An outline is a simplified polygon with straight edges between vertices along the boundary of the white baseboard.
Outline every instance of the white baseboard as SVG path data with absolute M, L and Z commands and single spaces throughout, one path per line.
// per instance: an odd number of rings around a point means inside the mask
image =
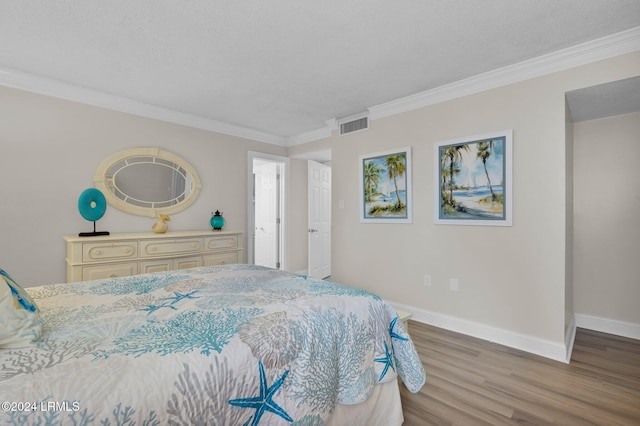
M 620 321 L 583 314 L 577 314 L 576 312 L 575 317 L 576 326 L 579 328 L 583 328 L 591 330 L 615 335 L 640 340 L 640 324 Z
M 566 334 L 570 334 L 564 343 L 555 342 L 477 323 L 471 321 L 389 301 L 393 308 L 409 312 L 413 314 L 411 319 L 423 323 L 485 340 L 548 358 L 565 363 L 569 362 L 575 334 L 575 325 L 571 331 L 571 323 Z

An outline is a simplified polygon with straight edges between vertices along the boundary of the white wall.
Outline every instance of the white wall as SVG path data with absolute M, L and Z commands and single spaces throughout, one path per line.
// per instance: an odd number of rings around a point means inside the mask
M 354 182 L 334 187 L 334 199 L 345 199 L 346 209 L 335 217 L 337 246 L 347 247 L 336 254 L 333 269 L 334 279 L 370 289 L 390 300 L 498 328 L 517 330 L 523 334 L 564 342 L 564 304 L 565 164 L 564 95 L 546 89 L 537 80 L 490 91 L 373 122 L 371 130 L 334 146 L 333 175 L 337 182 Z M 505 129 L 514 129 L 514 202 L 512 227 L 433 225 L 434 163 L 433 144 L 438 141 L 490 132 Z M 358 224 L 358 157 L 363 154 L 406 145 L 412 146 L 413 176 L 414 223 L 410 225 Z M 460 292 L 449 291 L 449 278 L 459 278 Z M 424 288 L 423 274 L 432 275 L 432 287 Z
M 612 321 L 617 321 L 635 324 L 640 331 L 640 228 L 638 224 L 640 207 L 640 112 L 613 117 L 576 123 L 574 124 L 575 176 L 574 220 L 575 236 L 575 313 Z
M 565 165 L 566 181 L 565 204 L 566 208 L 565 217 L 565 266 L 565 322 L 564 326 L 565 332 L 565 340 L 572 349 L 572 342 L 574 338 L 575 328 L 574 313 L 574 268 L 571 266 L 574 265 L 574 228 L 573 224 L 574 216 L 574 205 L 573 201 L 574 197 L 574 144 L 573 123 L 567 100 L 565 98 Z
M 341 137 L 335 134 L 330 139 L 288 148 L 289 156 L 331 147 L 333 178 L 332 276 L 335 280 L 372 291 L 414 313 L 415 318 L 558 359 L 566 357 L 565 334 L 573 313 L 571 284 L 573 271 L 572 254 L 572 176 L 571 129 L 567 130 L 565 92 L 630 77 L 640 74 L 640 54 L 635 53 L 552 74 L 373 121 L 368 131 Z M 438 141 L 490 132 L 505 129 L 514 129 L 514 203 L 512 227 L 495 227 L 435 225 L 433 221 L 433 144 Z M 360 155 L 410 145 L 413 151 L 413 224 L 360 224 L 358 212 L 358 159 Z M 449 291 L 449 278 L 460 278 L 460 292 Z M 432 275 L 432 287 L 423 287 L 423 274 Z M 344 200 L 345 209 L 337 209 L 339 200 Z
M 0 219 L 0 264 L 26 286 L 65 281 L 63 234 L 75 234 L 91 226 L 76 211 L 77 196 L 90 185 L 97 164 L 113 151 L 136 146 L 156 146 L 179 154 L 196 166 L 204 185 L 197 203 L 171 219 L 170 230 L 206 229 L 211 211 L 223 210 L 229 229 L 246 230 L 246 152 L 250 150 L 290 156 L 326 149 L 332 149 L 333 197 L 332 256 L 333 278 L 366 289 L 410 308 L 417 315 L 451 323 L 482 337 L 504 336 L 503 343 L 525 348 L 532 341 L 543 345 L 530 351 L 546 355 L 544 346 L 564 350 L 565 322 L 568 303 L 565 284 L 570 274 L 567 253 L 573 241 L 568 241 L 572 219 L 568 215 L 568 155 L 564 94 L 568 91 L 640 75 L 640 53 L 634 53 L 373 121 L 369 131 L 292 147 L 283 148 L 0 87 L 0 145 L 3 161 L 0 170 Z M 514 129 L 514 219 L 512 228 L 433 225 L 433 142 L 506 129 Z M 360 224 L 358 212 L 358 156 L 407 144 L 413 147 L 414 224 Z M 154 220 L 109 209 L 97 228 L 118 232 L 149 230 Z M 448 291 L 448 278 L 460 278 L 461 292 Z M 425 289 L 421 279 L 426 272 L 432 275 L 433 285 Z M 340 199 L 345 201 L 344 209 L 338 208 Z
M 284 148 L 85 105 L 0 86 L 0 145 L 2 164 L 0 168 L 0 266 L 8 271 L 17 281 L 26 287 L 66 281 L 64 235 L 92 230 L 92 224 L 81 217 L 77 209 L 77 200 L 83 190 L 93 186 L 92 178 L 99 163 L 107 156 L 121 149 L 143 146 L 155 146 L 177 154 L 191 163 L 199 173 L 203 186 L 198 200 L 187 210 L 172 216 L 169 225 L 169 230 L 197 230 L 208 229 L 211 212 L 218 209 L 224 213 L 227 229 L 246 231 L 247 151 L 257 151 L 280 155 L 287 154 Z M 109 206 L 105 215 L 97 224 L 97 229 L 118 232 L 148 232 L 157 219 L 128 215 Z

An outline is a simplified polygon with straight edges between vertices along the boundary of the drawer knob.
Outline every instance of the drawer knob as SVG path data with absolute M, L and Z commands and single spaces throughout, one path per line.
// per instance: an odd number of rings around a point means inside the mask
M 157 248 L 156 247 L 152 247 L 151 246 L 150 251 L 153 252 L 157 251 Z
M 198 247 L 198 244 L 197 243 L 193 243 L 192 246 L 194 249 Z
M 132 249 L 129 247 L 128 246 L 125 250 L 125 254 L 126 253 L 128 254 L 132 252 Z
M 100 255 L 103 253 L 99 250 L 96 250 L 95 253 L 95 255 Z

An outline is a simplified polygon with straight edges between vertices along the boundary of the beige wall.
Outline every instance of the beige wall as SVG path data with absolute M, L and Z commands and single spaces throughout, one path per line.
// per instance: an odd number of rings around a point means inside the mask
M 77 200 L 82 190 L 93 186 L 92 178 L 100 161 L 114 152 L 126 148 L 142 146 L 155 146 L 180 155 L 192 164 L 199 173 L 203 186 L 198 200 L 186 211 L 173 215 L 169 224 L 170 230 L 207 230 L 211 212 L 218 209 L 224 213 L 228 229 L 246 232 L 247 151 L 256 151 L 285 156 L 286 150 L 281 147 L 126 114 L 4 87 L 0 87 L 0 142 L 2 165 L 0 169 L 0 198 L 2 205 L 0 212 L 0 266 L 8 271 L 21 285 L 30 286 L 65 281 L 65 246 L 62 235 L 92 230 L 92 224 L 81 217 L 77 209 Z M 115 232 L 139 232 L 150 229 L 155 219 L 129 215 L 108 206 L 105 216 L 97 224 L 97 229 Z
M 607 60 L 373 121 L 368 131 L 342 137 L 335 135 L 325 140 L 289 148 L 289 156 L 331 147 L 333 178 L 332 274 L 335 280 L 370 290 L 393 302 L 446 317 L 459 319 L 465 324 L 484 326 L 564 347 L 566 327 L 573 315 L 572 272 L 572 174 L 571 129 L 567 129 L 565 92 L 630 77 L 640 74 L 640 54 L 636 53 Z M 514 206 L 512 227 L 470 227 L 433 224 L 433 145 L 436 141 L 485 133 L 505 129 L 514 129 Z M 410 145 L 413 151 L 413 224 L 360 224 L 358 212 L 358 159 L 360 155 Z M 460 278 L 460 292 L 450 292 L 449 278 Z M 423 274 L 432 275 L 432 287 L 423 287 Z M 345 209 L 337 209 L 339 200 L 344 200 Z
M 306 160 L 290 159 L 290 172 L 291 178 L 289 190 L 290 190 L 290 202 L 289 209 L 290 213 L 289 230 L 289 270 L 295 272 L 302 272 L 308 270 L 308 185 L 308 169 Z
M 91 226 L 76 211 L 77 196 L 88 187 L 98 162 L 116 150 L 137 146 L 156 146 L 179 154 L 194 164 L 204 182 L 201 196 L 191 208 L 171 218 L 171 230 L 205 229 L 212 210 L 223 210 L 229 228 L 246 231 L 246 154 L 249 150 L 289 156 L 331 148 L 332 152 L 333 187 L 332 263 L 334 279 L 376 292 L 391 301 L 469 322 L 564 345 L 565 323 L 571 305 L 565 283 L 570 278 L 568 250 L 572 215 L 568 214 L 570 184 L 564 92 L 640 75 L 640 53 L 634 53 L 373 121 L 369 131 L 341 137 L 334 134 L 331 138 L 288 149 L 14 90 L 0 87 L 0 142 L 3 164 L 0 170 L 0 196 L 3 202 L 0 225 L 0 264 L 27 286 L 64 281 L 64 234 L 74 234 Z M 514 206 L 512 227 L 469 227 L 433 224 L 433 142 L 511 128 L 514 132 Z M 358 213 L 358 161 L 359 155 L 409 145 L 413 150 L 413 224 L 360 224 Z M 109 209 L 97 228 L 119 233 L 149 229 L 154 221 Z M 290 236 L 290 270 L 302 263 L 301 249 L 303 228 L 298 222 Z M 291 201 L 291 216 L 306 207 L 306 196 Z M 448 279 L 460 278 L 460 293 L 448 291 Z M 304 192 L 302 182 L 292 183 L 292 195 Z M 576 269 L 576 313 L 581 304 Z M 432 275 L 432 287 L 422 285 L 424 273 Z M 302 164 L 297 163 L 291 176 L 301 176 Z M 344 209 L 337 208 L 343 199 Z
M 575 196 L 574 200 L 575 254 L 575 312 L 605 319 L 640 324 L 640 227 L 638 223 L 640 202 L 640 112 L 603 119 L 574 123 L 575 157 Z
M 345 210 L 334 212 L 333 276 L 336 280 L 368 289 L 390 300 L 429 311 L 549 340 L 564 342 L 564 326 L 565 145 L 564 94 L 547 88 L 542 79 L 490 91 L 372 122 L 371 130 L 340 141 L 333 146 L 334 200 L 345 199 Z M 442 140 L 485 133 L 504 129 L 514 129 L 514 219 L 512 227 L 433 225 L 434 171 L 433 143 Z M 406 145 L 412 146 L 414 219 L 411 225 L 360 224 L 358 213 L 358 157 L 363 154 Z M 460 279 L 460 292 L 449 291 L 450 278 Z M 423 274 L 431 274 L 432 287 L 423 287 Z

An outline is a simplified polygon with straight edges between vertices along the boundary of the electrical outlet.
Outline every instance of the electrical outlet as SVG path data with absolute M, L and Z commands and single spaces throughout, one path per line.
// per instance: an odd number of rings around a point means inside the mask
M 429 275 L 424 275 L 424 280 L 423 282 L 424 286 L 431 286 L 431 276 Z
M 460 288 L 459 287 L 459 279 L 455 278 L 451 278 L 450 281 L 450 290 L 454 292 L 459 292 Z

